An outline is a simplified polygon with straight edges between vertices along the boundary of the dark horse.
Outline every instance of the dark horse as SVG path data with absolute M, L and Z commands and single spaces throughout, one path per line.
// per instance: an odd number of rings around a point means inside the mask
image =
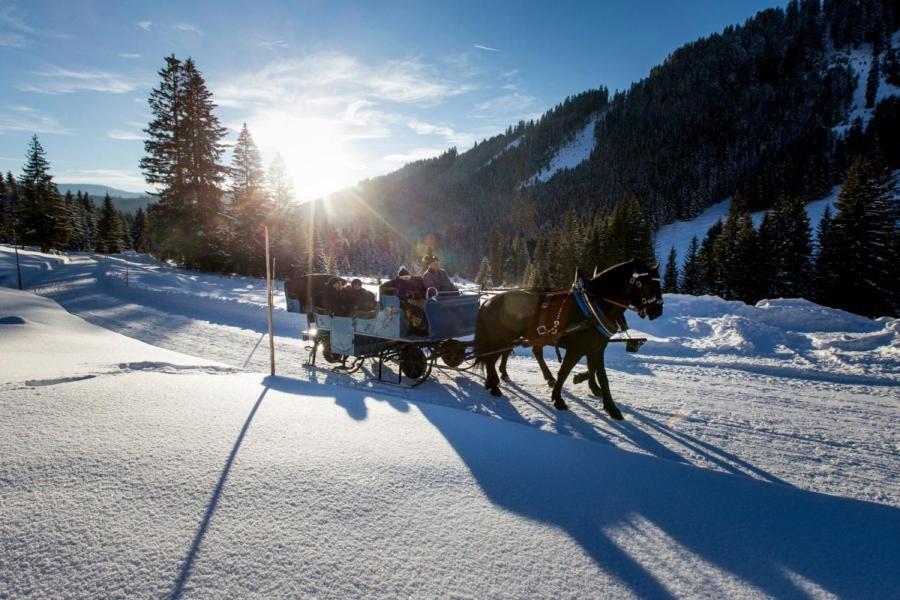
M 603 409 L 616 420 L 622 417 L 611 396 L 604 365 L 604 351 L 610 336 L 625 325 L 624 313 L 628 308 L 651 320 L 661 316 L 663 305 L 657 265 L 649 266 L 640 260 L 634 259 L 608 269 L 584 282 L 577 272 L 573 289 L 567 293 L 514 290 L 495 295 L 481 306 L 476 324 L 475 343 L 476 363 L 483 365 L 487 373 L 485 387 L 494 395 L 501 395 L 496 363 L 501 357 L 501 373 L 507 381 L 506 358 L 514 347 L 530 345 L 546 381 L 553 387 L 552 398 L 557 409 L 564 410 L 568 408 L 561 394 L 562 387 L 573 368 L 584 356 L 588 356 L 589 382 L 592 392 L 603 397 Z M 543 358 L 543 349 L 549 339 L 536 334 L 541 309 L 556 302 L 560 307 L 562 302 L 569 302 L 568 310 L 556 312 L 562 318 L 558 324 L 559 336 L 553 343 L 567 350 L 555 380 Z

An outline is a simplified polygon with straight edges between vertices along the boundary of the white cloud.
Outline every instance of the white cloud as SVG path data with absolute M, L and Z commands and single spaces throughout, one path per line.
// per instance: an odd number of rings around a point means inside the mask
M 123 128 L 119 128 L 107 131 L 107 137 L 117 140 L 126 140 L 130 141 L 137 140 L 145 140 L 145 135 L 142 130 L 145 124 L 133 121 L 125 122 Z
M 397 163 L 404 164 L 428 158 L 432 158 L 438 156 L 447 150 L 444 148 L 415 148 L 405 153 L 399 154 L 390 154 L 385 156 L 383 160 L 389 163 Z
M 174 25 L 175 29 L 180 31 L 194 34 L 200 36 L 204 36 L 205 34 L 202 30 L 195 26 L 191 24 L 182 22 Z
M 0 133 L 18 132 L 39 133 L 66 135 L 73 133 L 73 131 L 63 126 L 52 116 L 25 106 L 1 106 L 0 111 Z
M 481 103 L 476 104 L 470 116 L 482 118 L 498 118 L 513 119 L 522 118 L 523 114 L 532 110 L 537 102 L 536 98 L 518 91 L 512 91 L 511 93 L 500 96 Z
M 494 52 L 500 52 L 500 50 L 499 49 L 476 43 L 477 44 L 473 44 L 473 47 L 477 49 Z
M 70 169 L 58 173 L 55 179 L 59 183 L 71 183 L 104 185 L 129 191 L 142 192 L 149 189 L 142 176 L 136 171 L 113 169 Z
M 257 42 L 258 47 L 271 50 L 278 49 L 285 49 L 289 47 L 288 43 L 282 40 L 273 40 L 269 41 L 261 41 Z
M 442 73 L 435 67 L 415 59 L 394 60 L 376 64 L 366 64 L 352 56 L 331 52 L 323 52 L 287 60 L 272 61 L 260 70 L 229 78 L 229 82 L 215 87 L 215 97 L 221 106 L 269 105 L 274 101 L 296 98 L 315 99 L 340 103 L 358 100 L 377 100 L 386 102 L 431 105 L 473 89 L 472 85 L 454 81 Z
M 7 47 L 23 48 L 27 45 L 27 41 L 25 37 L 19 33 L 7 32 L 0 32 L 0 46 Z
M 122 58 L 129 59 L 139 59 L 143 58 L 143 55 L 136 53 L 120 53 L 118 56 Z
M 149 32 L 151 31 L 152 23 L 151 21 L 145 21 L 140 21 L 136 23 L 137 26 L 142 29 Z
M 121 75 L 95 70 L 77 70 L 53 67 L 46 71 L 34 73 L 39 79 L 35 82 L 18 85 L 19 90 L 54 95 L 70 93 L 78 91 L 94 91 L 118 94 L 130 92 L 137 88 L 136 84 Z

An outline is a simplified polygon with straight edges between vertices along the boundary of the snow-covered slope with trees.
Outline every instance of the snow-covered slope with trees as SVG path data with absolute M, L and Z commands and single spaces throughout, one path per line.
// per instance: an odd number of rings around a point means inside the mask
M 595 134 L 596 124 L 599 117 L 592 115 L 582 129 L 575 132 L 571 139 L 558 148 L 552 157 L 548 165 L 527 180 L 522 184 L 527 186 L 539 181 L 546 182 L 560 171 L 574 168 L 589 158 L 595 146 L 596 141 Z
M 782 395 L 784 385 L 768 377 L 768 400 L 742 404 L 739 390 L 748 384 L 718 371 L 719 387 L 695 383 L 697 395 L 670 415 L 646 395 L 625 421 L 585 436 L 584 409 L 565 415 L 544 412 L 564 436 L 538 430 L 474 385 L 422 386 L 412 398 L 393 388 L 355 389 L 344 377 L 323 371 L 309 373 L 308 381 L 244 372 L 152 347 L 85 323 L 49 300 L 27 292 L 0 289 L 0 356 L 16 358 L 0 367 L 0 566 L 2 595 L 143 596 L 441 596 L 744 597 L 793 596 L 862 598 L 889 597 L 900 584 L 895 542 L 900 534 L 899 502 L 889 495 L 872 503 L 852 499 L 867 493 L 852 482 L 841 482 L 844 497 L 817 494 L 778 477 L 816 462 L 819 479 L 840 480 L 840 458 L 848 446 L 867 459 L 852 464 L 873 485 L 896 486 L 896 470 L 878 460 L 896 456 L 895 432 L 882 426 L 896 418 L 897 403 L 864 394 L 833 395 L 820 385 L 815 396 Z M 766 463 L 721 448 L 728 438 L 698 438 L 687 432 L 697 423 L 748 445 L 781 435 L 815 449 L 800 458 L 766 446 Z M 799 417 L 788 431 L 756 417 L 769 402 Z M 473 398 L 482 415 L 441 405 L 441 393 Z M 718 464 L 718 471 L 686 464 L 704 456 Z M 619 449 L 623 438 L 644 449 L 640 454 Z M 722 394 L 726 402 L 715 409 L 707 397 Z M 630 383 L 649 377 L 638 370 L 626 376 Z M 651 434 L 661 434 L 674 448 L 659 444 Z
M 709 228 L 718 221 L 724 222 L 727 217 L 731 200 L 727 199 L 711 206 L 689 221 L 677 221 L 661 227 L 656 234 L 655 239 L 656 256 L 660 261 L 664 261 L 673 246 L 676 250 L 679 265 L 683 265 L 686 254 L 692 238 L 697 236 L 698 242 L 702 242 Z M 815 241 L 818 224 L 821 220 L 826 208 L 833 210 L 834 203 L 839 195 L 841 186 L 836 186 L 826 197 L 810 202 L 806 205 L 806 211 L 810 222 L 812 239 Z M 751 214 L 754 226 L 758 228 L 764 217 L 766 211 L 758 211 Z

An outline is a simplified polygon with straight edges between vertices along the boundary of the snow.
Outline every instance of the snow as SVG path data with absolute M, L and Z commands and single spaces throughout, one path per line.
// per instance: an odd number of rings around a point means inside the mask
M 561 146 L 556 152 L 547 166 L 524 182 L 523 186 L 532 185 L 538 181 L 543 182 L 547 181 L 560 171 L 574 168 L 589 158 L 594 149 L 596 141 L 595 136 L 595 128 L 598 116 L 589 118 L 585 126 L 574 134 L 573 138 Z
M 506 145 L 501 151 L 496 154 L 489 160 L 485 163 L 485 167 L 491 164 L 507 151 L 514 148 L 518 147 L 522 141 L 524 137 L 524 135 L 515 138 Z
M 846 50 L 831 51 L 829 61 L 833 64 L 849 64 L 857 78 L 857 84 L 854 90 L 852 102 L 848 118 L 845 123 L 834 128 L 835 132 L 841 135 L 845 134 L 858 117 L 865 127 L 874 114 L 876 107 L 866 108 L 866 93 L 867 83 L 873 60 L 873 50 L 871 44 L 862 44 L 857 48 L 851 48 L 848 55 Z M 900 96 L 900 88 L 888 82 L 883 69 L 880 74 L 878 88 L 876 94 L 875 106 L 883 99 L 894 96 Z M 892 37 L 892 43 L 895 49 L 900 49 L 900 32 L 895 32 Z
M 752 307 L 715 298 L 666 295 L 664 316 L 652 323 L 630 316 L 631 327 L 654 337 L 634 356 L 613 345 L 607 359 L 611 388 L 627 420 L 610 422 L 584 386 L 566 386 L 569 413 L 557 413 L 528 351 L 511 358 L 504 398 L 489 396 L 475 375 L 444 370 L 413 391 L 376 383 L 364 377 L 305 367 L 299 316 L 275 310 L 279 377 L 269 377 L 262 338 L 266 319 L 253 282 L 169 269 L 144 256 L 50 255 L 22 252 L 27 291 L 0 290 L 0 596 L 222 596 L 785 597 L 887 598 L 900 589 L 900 460 L 900 396 L 900 325 L 893 319 L 872 320 L 798 300 L 770 300 Z M 15 284 L 13 250 L 0 245 L 0 281 Z M 116 274 L 128 264 L 131 288 Z
M 698 240 L 698 244 L 702 244 L 708 230 L 716 221 L 720 220 L 724 223 L 727 217 L 731 202 L 730 198 L 710 206 L 693 219 L 686 221 L 677 221 L 663 226 L 656 232 L 656 256 L 662 263 L 666 260 L 672 247 L 675 247 L 679 266 L 683 266 L 691 240 L 695 235 Z M 807 203 L 806 208 L 807 215 L 810 221 L 812 242 L 816 243 L 818 227 L 826 207 L 833 208 L 842 186 L 835 186 L 827 196 Z M 759 211 L 751 214 L 754 226 L 758 228 L 762 222 L 766 211 Z

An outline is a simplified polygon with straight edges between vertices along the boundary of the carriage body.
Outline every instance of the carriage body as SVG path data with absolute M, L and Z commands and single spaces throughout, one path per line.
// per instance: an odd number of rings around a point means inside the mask
M 287 287 L 285 293 L 288 312 L 306 313 L 309 326 L 302 336 L 313 342 L 309 363 L 314 365 L 317 348 L 322 345 L 323 355 L 328 362 L 339 363 L 350 371 L 367 359 L 378 360 L 379 379 L 384 361 L 399 363 L 399 372 L 416 383 L 423 381 L 439 358 L 448 366 L 457 367 L 471 354 L 471 340 L 474 335 L 480 300 L 480 294 L 441 293 L 426 300 L 405 299 L 395 295 L 380 293 L 375 311 L 348 316 L 332 315 L 308 301 L 303 302 L 296 289 Z

